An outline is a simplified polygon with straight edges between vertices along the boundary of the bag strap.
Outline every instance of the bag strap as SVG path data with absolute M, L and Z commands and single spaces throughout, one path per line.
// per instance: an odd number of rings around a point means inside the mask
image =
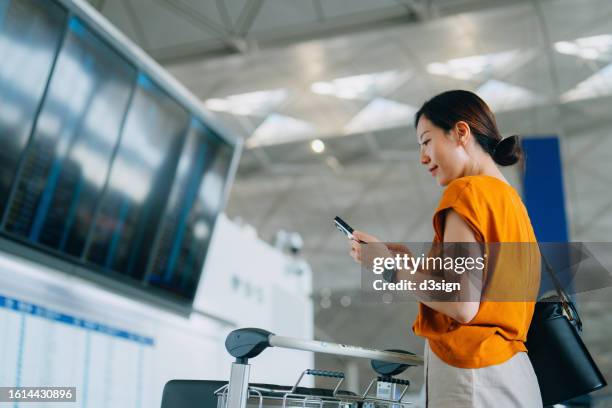
M 541 258 L 544 264 L 544 267 L 550 276 L 556 291 L 559 297 L 562 306 L 570 321 L 574 321 L 578 330 L 581 331 L 582 329 L 582 321 L 580 317 L 574 304 L 564 290 L 553 269 L 546 259 L 538 241 L 538 246 Z

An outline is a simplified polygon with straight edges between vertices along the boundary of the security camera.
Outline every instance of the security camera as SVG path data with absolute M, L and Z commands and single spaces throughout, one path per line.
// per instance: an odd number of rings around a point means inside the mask
M 289 235 L 289 249 L 292 254 L 295 255 L 299 254 L 303 247 L 303 240 L 300 234 L 296 232 L 294 232 Z

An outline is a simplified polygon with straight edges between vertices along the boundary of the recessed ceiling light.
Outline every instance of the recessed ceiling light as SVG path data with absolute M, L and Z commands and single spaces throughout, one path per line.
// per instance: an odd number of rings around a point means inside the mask
M 325 145 L 323 141 L 319 139 L 316 139 L 312 141 L 310 145 L 312 150 L 316 153 L 318 154 L 322 153 L 325 149 Z

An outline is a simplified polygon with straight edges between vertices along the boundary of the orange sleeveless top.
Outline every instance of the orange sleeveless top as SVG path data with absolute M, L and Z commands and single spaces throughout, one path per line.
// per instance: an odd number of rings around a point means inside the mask
M 450 365 L 461 368 L 478 368 L 503 363 L 512 357 L 517 352 L 526 351 L 525 342 L 535 305 L 534 301 L 489 301 L 485 300 L 480 303 L 478 312 L 473 320 L 465 325 L 420 303 L 418 315 L 413 327 L 414 334 L 427 338 L 431 349 L 440 359 Z M 434 242 L 443 242 L 444 211 L 451 208 L 459 214 L 473 230 L 477 241 L 485 243 L 506 242 L 523 243 L 530 242 L 535 243 L 536 239 L 527 211 L 520 197 L 514 188 L 503 181 L 490 176 L 479 175 L 463 177 L 452 181 L 445 189 L 433 217 L 433 223 L 435 235 Z M 530 267 L 539 269 L 540 262 L 539 253 L 532 253 L 528 260 Z M 520 265 L 512 258 L 513 273 Z M 539 280 L 539 273 L 535 285 L 536 293 Z M 510 282 L 515 283 L 514 276 Z M 518 269 L 517 278 L 521 275 Z

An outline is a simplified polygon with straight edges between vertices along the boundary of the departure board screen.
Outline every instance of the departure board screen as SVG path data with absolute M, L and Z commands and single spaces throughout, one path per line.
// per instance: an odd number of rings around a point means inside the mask
M 122 124 L 136 77 L 136 70 L 115 52 L 92 33 L 76 18 L 71 18 L 63 45 L 58 57 L 38 119 L 21 167 L 16 189 L 8 211 L 5 230 L 74 256 L 81 256 L 98 202 L 102 194 L 105 182 L 110 169 L 113 152 L 118 142 Z
M 205 122 L 184 95 L 153 66 L 116 37 L 76 2 L 58 2 L 54 0 L 0 0 L 0 243 L 2 248 L 55 267 L 63 262 L 72 266 L 65 270 L 108 284 L 113 289 L 130 287 L 129 293 L 143 292 L 184 304 L 193 300 L 208 249 L 216 218 L 222 208 L 235 146 Z
M 35 117 L 45 89 L 61 39 L 67 13 L 53 2 L 34 0 L 0 0 L 0 147 L 0 217 L 4 214 L 19 161 L 30 137 Z
M 171 188 L 179 156 L 189 125 L 189 117 L 186 110 L 159 88 L 144 75 L 140 75 L 127 115 L 120 142 L 111 170 L 104 195 L 101 200 L 97 213 L 87 254 L 87 260 L 106 269 L 122 273 L 136 279 L 143 278 L 154 235 L 160 219 Z
M 151 258 L 150 273 L 147 279 L 151 285 L 160 287 L 173 292 L 182 297 L 193 298 L 197 286 L 216 217 L 222 204 L 224 189 L 233 153 L 233 149 L 219 138 L 216 134 L 194 119 L 191 126 L 179 163 L 175 179 L 163 217 L 163 221 L 156 238 L 155 250 Z

